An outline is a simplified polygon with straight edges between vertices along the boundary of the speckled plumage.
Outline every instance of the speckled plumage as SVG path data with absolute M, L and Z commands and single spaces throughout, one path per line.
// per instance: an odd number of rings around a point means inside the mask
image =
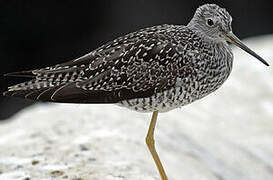
M 198 21 L 204 13 L 211 14 L 215 14 L 222 19 L 223 28 L 227 27 L 226 31 L 231 31 L 231 17 L 226 10 L 221 8 L 216 5 L 207 5 L 211 8 L 204 6 L 199 7 L 190 23 L 186 26 L 178 25 L 161 25 L 143 29 L 116 39 L 104 45 L 84 56 L 74 60 L 58 65 L 37 70 L 14 73 L 9 75 L 26 76 L 34 77 L 34 80 L 13 86 L 11 86 L 5 95 L 24 97 L 25 98 L 45 101 L 75 103 L 115 103 L 138 111 L 147 112 L 158 110 L 162 112 L 170 110 L 192 102 L 205 96 L 219 88 L 224 82 L 230 74 L 232 67 L 233 55 L 226 41 L 218 40 L 214 37 L 215 33 L 205 34 L 208 32 L 202 29 L 202 25 Z
M 268 66 L 267 62 L 246 46 L 233 34 L 231 26 L 232 18 L 226 10 L 214 4 L 205 4 L 197 9 L 194 16 L 187 26 L 177 25 L 161 25 L 143 29 L 116 39 L 104 45 L 84 56 L 74 60 L 58 65 L 37 70 L 14 73 L 7 74 L 13 76 L 23 76 L 32 77 L 33 80 L 10 87 L 3 95 L 15 96 L 44 101 L 71 103 L 114 103 L 141 112 L 153 112 L 146 139 L 146 143 L 150 151 L 158 170 L 162 180 L 168 180 L 167 176 L 155 148 L 154 133 L 158 112 L 165 112 L 190 103 L 199 99 L 215 91 L 223 84 L 230 74 L 232 69 L 233 55 L 227 41 L 236 45 L 255 57 L 263 63 Z

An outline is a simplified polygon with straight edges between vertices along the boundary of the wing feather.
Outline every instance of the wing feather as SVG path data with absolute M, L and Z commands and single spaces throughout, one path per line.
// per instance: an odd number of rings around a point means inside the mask
M 77 103 L 116 103 L 128 99 L 147 97 L 151 96 L 157 92 L 167 90 L 174 86 L 176 81 L 177 75 L 181 74 L 186 77 L 190 73 L 179 72 L 185 68 L 189 72 L 191 71 L 189 64 L 191 59 L 183 59 L 182 54 L 191 50 L 192 46 L 183 46 L 177 49 L 178 42 L 173 39 L 174 34 L 177 30 L 178 26 L 164 25 L 141 30 L 137 32 L 129 34 L 106 44 L 86 55 L 71 61 L 53 66 L 35 70 L 7 74 L 10 75 L 34 77 L 34 80 L 10 87 L 4 95 L 10 96 L 23 97 L 29 99 L 54 102 Z

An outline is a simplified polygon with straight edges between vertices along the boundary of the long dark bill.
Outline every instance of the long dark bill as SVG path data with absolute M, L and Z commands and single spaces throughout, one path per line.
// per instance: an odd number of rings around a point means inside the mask
M 239 47 L 251 55 L 255 57 L 260 61 L 267 66 L 269 66 L 269 65 L 263 58 L 258 55 L 253 51 L 245 45 L 231 32 L 229 33 L 227 33 L 226 36 L 226 40 L 231 43 Z

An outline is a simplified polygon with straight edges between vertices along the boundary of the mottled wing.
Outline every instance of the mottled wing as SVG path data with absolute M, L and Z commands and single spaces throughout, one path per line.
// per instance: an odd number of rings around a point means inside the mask
M 172 87 L 175 83 L 177 74 L 188 73 L 187 64 L 179 55 L 183 52 L 177 43 L 172 37 L 177 30 L 175 26 L 163 25 L 144 29 L 127 35 L 117 39 L 103 46 L 80 58 L 62 64 L 37 70 L 9 74 L 15 76 L 22 76 L 26 75 L 36 77 L 33 80 L 10 87 L 8 91 L 4 93 L 5 95 L 45 101 L 73 103 L 115 103 L 123 100 L 151 96 L 157 92 L 166 90 Z

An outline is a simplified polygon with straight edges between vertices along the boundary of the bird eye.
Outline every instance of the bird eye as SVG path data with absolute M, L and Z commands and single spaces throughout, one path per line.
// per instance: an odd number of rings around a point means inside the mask
M 209 26 L 213 26 L 214 25 L 214 21 L 212 19 L 208 19 L 207 22 L 208 27 Z

